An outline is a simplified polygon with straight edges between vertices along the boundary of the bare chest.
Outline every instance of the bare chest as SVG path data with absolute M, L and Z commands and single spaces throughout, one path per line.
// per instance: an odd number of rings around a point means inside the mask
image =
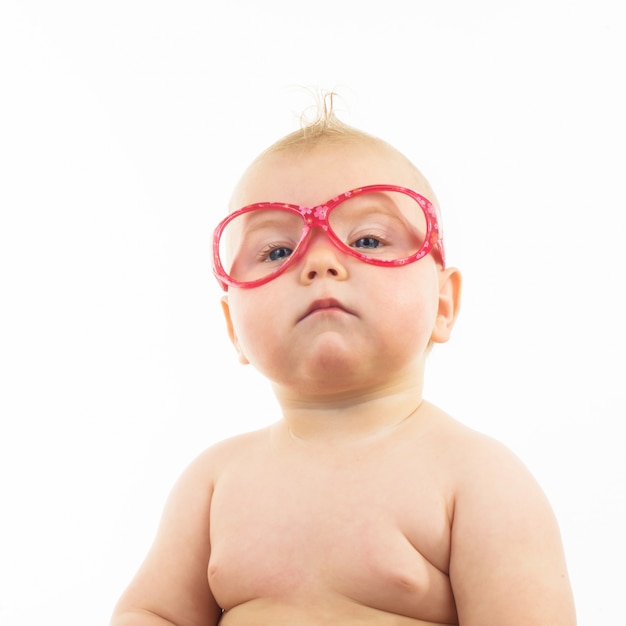
M 253 454 L 242 464 L 228 468 L 217 481 L 211 507 L 211 559 L 209 567 L 209 581 L 216 599 L 226 609 L 256 598 L 273 598 L 285 602 L 296 602 L 300 599 L 342 597 L 381 610 L 439 622 L 454 621 L 454 604 L 447 574 L 450 550 L 450 527 L 444 482 L 433 465 L 397 454 L 351 455 L 347 457 L 299 458 L 268 454 Z

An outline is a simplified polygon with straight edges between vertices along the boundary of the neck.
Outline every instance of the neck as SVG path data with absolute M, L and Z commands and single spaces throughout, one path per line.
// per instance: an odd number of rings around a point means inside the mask
M 322 443 L 340 443 L 364 441 L 384 436 L 405 422 L 418 416 L 423 403 L 421 383 L 393 388 L 378 389 L 369 393 L 331 395 L 307 397 L 275 388 L 276 395 L 281 407 L 285 424 L 291 437 L 297 440 Z

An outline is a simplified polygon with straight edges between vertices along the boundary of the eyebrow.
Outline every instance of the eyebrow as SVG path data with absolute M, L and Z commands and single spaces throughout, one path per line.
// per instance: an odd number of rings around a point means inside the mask
M 384 215 L 400 223 L 420 230 L 421 224 L 414 223 L 410 218 L 408 210 L 402 208 L 401 204 L 397 202 L 385 192 L 373 192 L 350 198 L 344 201 L 338 206 L 349 205 L 348 208 L 354 206 L 355 211 L 366 209 L 368 213 L 373 213 L 378 209 L 384 209 Z M 416 201 L 409 198 L 415 205 L 423 216 L 424 226 L 427 219 L 423 209 Z M 385 200 L 379 204 L 373 203 L 377 200 Z M 367 202 L 371 199 L 373 202 Z
M 288 211 L 284 211 L 276 207 L 277 208 L 265 208 L 251 211 L 234 219 L 234 222 L 240 224 L 239 230 L 247 234 L 262 230 L 267 227 L 276 225 L 286 221 L 286 218 L 291 217 L 294 223 L 302 222 L 300 216 Z M 278 214 L 283 214 L 285 219 L 281 220 L 277 219 Z

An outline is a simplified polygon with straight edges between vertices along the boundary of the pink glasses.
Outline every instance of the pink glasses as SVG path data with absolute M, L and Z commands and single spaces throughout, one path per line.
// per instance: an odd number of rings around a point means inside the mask
M 227 290 L 229 286 L 248 288 L 260 286 L 275 278 L 297 263 L 306 251 L 312 229 L 321 228 L 340 251 L 369 264 L 386 267 L 399 267 L 419 260 L 434 250 L 441 265 L 445 265 L 445 255 L 437 211 L 434 205 L 424 196 L 407 188 L 393 185 L 378 184 L 350 190 L 316 207 L 304 207 L 288 203 L 264 202 L 249 205 L 230 214 L 215 229 L 213 239 L 213 271 L 223 289 Z

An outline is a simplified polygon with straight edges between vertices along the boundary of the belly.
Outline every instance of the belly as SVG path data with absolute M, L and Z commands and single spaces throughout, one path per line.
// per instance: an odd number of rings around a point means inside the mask
M 224 613 L 219 626 L 292 626 L 296 625 L 301 626 L 457 626 L 459 621 L 443 623 L 422 620 L 378 610 L 358 604 L 339 599 L 334 600 L 314 598 L 305 603 L 287 603 L 264 599 L 253 600 L 240 605 Z
M 393 625 L 422 623 L 453 624 L 457 621 L 455 604 L 448 575 L 437 568 L 416 549 L 398 527 L 381 520 L 379 515 L 362 513 L 353 523 L 320 525 L 313 529 L 301 521 L 300 526 L 291 523 L 281 531 L 280 523 L 266 524 L 258 518 L 255 525 L 249 522 L 228 533 L 214 535 L 208 574 L 211 589 L 220 606 L 237 616 L 247 604 L 253 612 L 267 608 L 277 617 L 295 611 L 301 611 L 310 616 L 309 622 L 292 621 L 292 617 L 284 619 L 291 624 L 330 624 L 329 617 L 341 614 L 341 624 L 359 623 Z M 265 529 L 259 534 L 250 528 Z M 358 615 L 351 618 L 351 610 Z

